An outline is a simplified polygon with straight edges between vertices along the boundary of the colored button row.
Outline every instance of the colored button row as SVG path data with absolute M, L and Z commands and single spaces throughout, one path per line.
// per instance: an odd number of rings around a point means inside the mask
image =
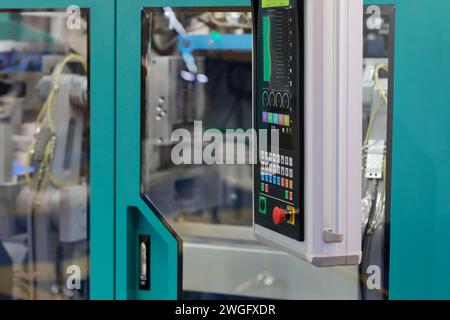
M 285 156 L 278 154 L 265 151 L 261 150 L 260 155 L 261 161 L 267 161 L 292 167 L 293 167 L 293 158 L 291 157 Z
M 275 113 L 263 112 L 263 118 L 262 116 L 263 123 L 271 124 L 275 125 L 286 126 L 286 127 L 290 126 L 290 116 L 288 115 L 279 114 Z
M 280 175 L 287 178 L 294 178 L 293 175 L 293 169 L 269 163 L 262 162 L 261 165 L 261 171 L 266 172 L 270 174 L 276 175 Z
M 274 176 L 266 174 L 261 174 L 261 181 L 267 182 L 273 184 L 282 186 L 281 185 L 281 177 Z
M 265 174 L 261 174 L 261 181 L 280 186 L 293 190 L 293 180 L 289 179 L 286 179 L 279 176 L 274 176 Z M 261 191 L 263 191 L 267 192 L 265 186 L 264 187 L 264 191 L 261 187 Z M 261 184 L 264 185 L 264 183 Z

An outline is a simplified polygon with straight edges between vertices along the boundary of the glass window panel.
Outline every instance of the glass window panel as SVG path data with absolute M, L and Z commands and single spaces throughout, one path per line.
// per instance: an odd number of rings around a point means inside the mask
M 71 23 L 67 22 L 66 10 L 21 10 L 0 10 L 0 299 L 87 299 L 89 295 L 89 239 L 88 235 L 90 168 L 90 126 L 89 85 L 88 81 L 89 63 L 88 38 L 89 11 L 82 8 Z

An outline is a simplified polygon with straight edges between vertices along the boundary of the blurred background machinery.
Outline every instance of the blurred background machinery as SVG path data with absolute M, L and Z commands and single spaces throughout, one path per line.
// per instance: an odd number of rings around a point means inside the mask
M 64 11 L 16 11 L 0 11 L 0 278 L 0 299 L 75 299 L 88 297 L 88 242 L 89 164 L 89 101 L 87 73 L 87 27 L 88 17 L 86 13 L 81 14 L 82 23 L 80 29 L 70 31 L 66 26 L 66 16 Z M 71 265 L 79 266 L 82 280 L 85 284 L 82 290 L 68 290 L 66 285 L 67 269 Z

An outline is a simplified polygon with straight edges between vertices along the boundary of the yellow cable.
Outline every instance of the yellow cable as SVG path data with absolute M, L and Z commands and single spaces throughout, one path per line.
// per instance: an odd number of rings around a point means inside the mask
M 374 74 L 375 82 L 375 86 L 380 95 L 380 98 L 385 102 L 386 106 L 388 105 L 388 101 L 387 97 L 386 92 L 382 87 L 381 82 L 379 76 L 380 70 L 384 70 L 389 73 L 389 68 L 387 64 L 381 64 L 376 66 Z M 373 111 L 370 117 L 369 123 L 364 141 L 363 146 L 363 151 L 366 147 L 367 149 L 369 139 L 373 128 L 373 125 L 376 119 L 376 117 L 381 109 L 381 104 L 379 104 L 377 108 Z
M 79 180 L 68 183 L 65 183 L 61 182 L 55 178 L 51 172 L 50 168 L 50 164 L 54 150 L 56 146 L 56 139 L 52 137 L 52 140 L 47 144 L 44 155 L 45 171 L 45 176 L 54 187 L 58 189 L 75 185 L 79 183 Z
M 375 87 L 379 94 L 384 104 L 388 109 L 388 99 L 387 95 L 386 90 L 383 89 L 379 75 L 381 70 L 386 70 L 384 71 L 389 72 L 389 68 L 387 64 L 381 64 L 376 66 L 374 73 Z M 369 147 L 368 145 L 369 139 L 371 135 L 376 118 L 382 107 L 383 103 L 378 103 L 377 107 L 376 107 L 371 114 L 367 130 L 362 149 L 364 156 L 367 151 Z M 386 187 L 386 175 L 387 171 L 386 166 L 387 166 L 386 155 L 386 150 L 384 150 L 384 157 L 382 167 L 382 181 L 383 185 L 381 190 L 380 195 L 381 200 L 380 205 L 385 205 Z
M 60 84 L 63 72 L 68 63 L 73 62 L 79 62 L 87 74 L 88 69 L 87 62 L 82 56 L 75 54 L 70 54 L 65 57 L 61 63 L 56 66 L 54 73 L 54 79 L 52 88 L 37 117 L 36 122 L 36 134 L 40 132 L 47 122 L 52 134 L 56 135 L 56 128 L 53 121 L 53 115 L 55 108 L 57 92 Z M 50 167 L 56 143 L 54 135 L 51 140 L 48 142 L 44 152 L 44 158 L 43 163 L 45 170 L 45 176 L 55 188 L 60 188 L 76 184 L 77 182 L 67 184 L 59 181 L 55 178 L 51 172 Z M 25 160 L 25 170 L 26 168 L 25 176 L 28 184 L 32 184 L 32 179 L 29 172 L 32 153 L 34 152 L 35 140 L 27 150 Z
M 32 179 L 30 173 L 30 167 L 32 152 L 33 154 L 34 150 L 35 142 L 31 143 L 26 152 L 25 157 L 25 175 L 26 183 L 29 185 L 33 184 L 32 183 Z

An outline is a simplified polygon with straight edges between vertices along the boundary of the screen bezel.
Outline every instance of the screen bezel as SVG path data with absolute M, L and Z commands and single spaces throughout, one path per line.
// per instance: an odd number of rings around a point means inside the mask
M 298 32 L 297 43 L 297 54 L 298 60 L 296 72 L 299 78 L 296 85 L 297 96 L 296 103 L 296 121 L 298 125 L 297 132 L 297 136 L 293 150 L 297 158 L 296 165 L 294 160 L 294 166 L 297 170 L 297 174 L 293 178 L 297 185 L 296 189 L 298 194 L 298 205 L 299 213 L 296 218 L 298 222 L 298 233 L 294 236 L 285 234 L 260 223 L 259 214 L 258 210 L 259 206 L 260 170 L 260 160 L 254 167 L 253 218 L 254 224 L 274 233 L 295 241 L 304 243 L 306 238 L 305 231 L 306 209 L 305 202 L 306 197 L 305 192 L 305 129 L 305 89 L 304 85 L 305 73 L 305 55 L 304 48 L 305 44 L 306 18 L 305 14 L 306 4 L 306 0 L 299 0 L 297 3 L 297 13 L 300 18 L 297 22 L 303 24 L 303 30 Z M 257 79 L 258 75 L 258 57 L 259 17 L 263 0 L 253 0 L 252 3 L 254 15 L 253 24 L 253 62 L 254 66 L 253 73 L 253 86 L 254 90 L 253 105 L 253 123 L 256 130 L 260 129 L 259 124 L 259 109 L 256 104 L 259 100 Z M 258 140 L 256 149 L 258 152 L 257 158 L 259 159 L 259 142 Z

